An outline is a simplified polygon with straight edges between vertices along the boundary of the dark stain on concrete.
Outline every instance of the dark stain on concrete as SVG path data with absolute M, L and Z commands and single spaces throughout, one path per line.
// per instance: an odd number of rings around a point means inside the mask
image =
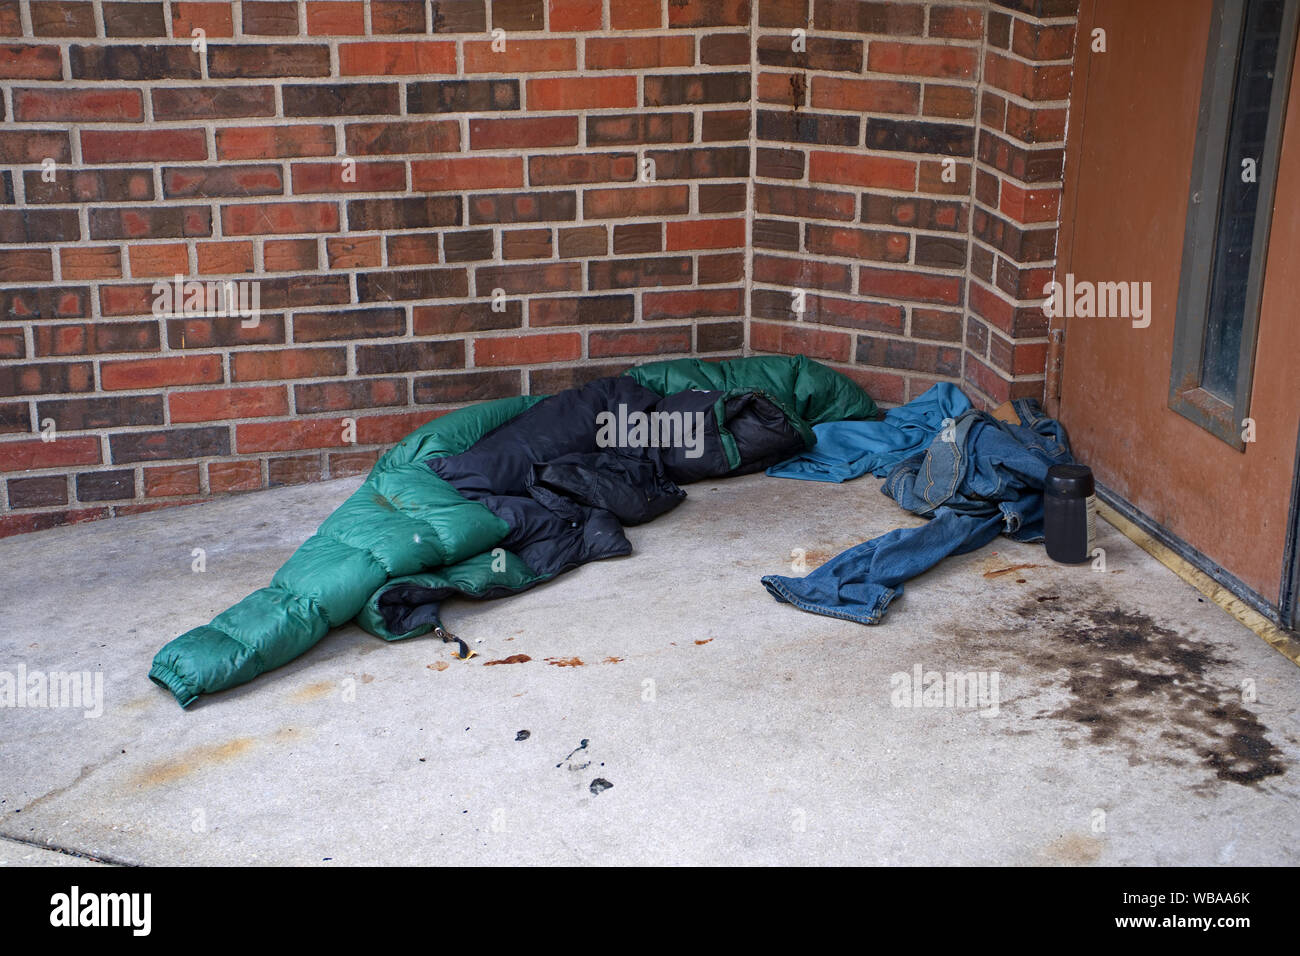
M 591 783 L 589 787 L 590 791 L 593 795 L 597 795 L 613 787 L 613 784 L 603 778 L 595 778 Z
M 1024 622 L 1020 627 L 984 630 L 961 624 L 953 628 L 963 642 L 1012 657 L 1006 668 L 1009 674 L 1027 666 L 1041 673 L 1044 681 L 1064 675 L 1068 700 L 1057 708 L 1031 715 L 1032 719 L 1067 721 L 1083 733 L 1065 738 L 1065 747 L 1076 747 L 1083 743 L 1124 750 L 1131 765 L 1150 763 L 1201 768 L 1213 774 L 1213 780 L 1257 787 L 1268 778 L 1283 775 L 1288 768 L 1281 751 L 1268 739 L 1268 727 L 1242 703 L 1240 688 L 1220 671 L 1234 662 L 1213 645 L 1159 622 L 1144 612 L 1094 602 L 1050 603 L 1060 596 L 1047 591 L 1030 595 L 1011 610 Z M 1191 787 L 1199 792 L 1206 784 Z
M 530 656 L 523 654 L 516 654 L 505 658 L 483 662 L 483 666 L 492 666 L 506 664 L 526 663 L 532 660 Z

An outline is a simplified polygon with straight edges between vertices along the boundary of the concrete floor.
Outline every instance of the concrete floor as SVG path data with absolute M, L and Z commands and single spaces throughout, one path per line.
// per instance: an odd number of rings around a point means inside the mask
M 681 508 L 629 533 L 636 554 L 584 567 L 514 599 L 449 603 L 444 617 L 480 654 L 464 663 L 432 637 L 388 645 L 352 626 L 334 632 L 305 657 L 242 688 L 202 700 L 187 712 L 144 676 L 158 646 L 262 585 L 359 479 L 292 488 L 0 540 L 0 669 L 103 671 L 104 715 L 89 719 L 70 709 L 0 709 L 0 865 L 85 862 L 68 852 L 112 862 L 152 864 L 794 863 L 867 864 L 1297 864 L 1300 853 L 1300 670 L 1108 526 L 1099 524 L 1107 571 L 1051 565 L 1040 548 L 1001 540 L 918 578 L 876 628 L 801 613 L 770 598 L 757 579 L 766 572 L 788 573 L 792 549 L 803 548 L 812 567 L 854 543 L 914 520 L 879 493 L 874 478 L 838 486 L 753 477 L 694 485 Z M 891 675 L 922 670 L 997 673 L 1001 700 L 996 716 L 972 707 L 893 707 Z M 192 548 L 206 549 L 206 572 L 192 572 Z M 531 661 L 484 667 L 516 654 Z

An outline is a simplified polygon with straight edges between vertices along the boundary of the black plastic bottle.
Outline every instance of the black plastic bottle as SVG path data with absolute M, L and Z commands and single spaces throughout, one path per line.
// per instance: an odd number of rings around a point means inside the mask
M 1048 556 L 1057 562 L 1075 564 L 1089 560 L 1095 541 L 1095 486 L 1091 469 L 1081 464 L 1058 464 L 1049 467 L 1045 485 L 1044 539 Z

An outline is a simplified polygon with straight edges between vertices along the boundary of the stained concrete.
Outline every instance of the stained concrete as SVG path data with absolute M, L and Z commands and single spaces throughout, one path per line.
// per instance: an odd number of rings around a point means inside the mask
M 810 615 L 776 603 L 757 582 L 762 573 L 788 573 L 795 548 L 812 568 L 851 544 L 915 520 L 898 509 L 870 478 L 838 486 L 753 477 L 693 485 L 681 508 L 630 533 L 634 555 L 583 567 L 531 592 L 498 602 L 449 602 L 444 617 L 479 653 L 464 663 L 433 637 L 387 645 L 353 627 L 339 629 L 294 663 L 184 711 L 145 676 L 156 648 L 262 585 L 318 523 L 359 484 L 356 479 L 292 488 L 0 540 L 0 670 L 103 672 L 103 716 L 67 709 L 0 709 L 0 838 L 5 865 L 77 860 L 69 852 L 117 863 L 252 864 L 471 863 L 1248 864 L 1300 862 L 1300 670 L 1105 524 L 1098 525 L 1107 568 L 1053 566 L 1040 548 L 1002 540 L 917 578 L 876 628 Z M 989 706 L 897 707 L 896 684 L 916 669 L 998 676 L 998 711 Z M 206 571 L 193 571 L 194 548 L 205 550 Z M 33 843 L 64 852 L 32 854 Z

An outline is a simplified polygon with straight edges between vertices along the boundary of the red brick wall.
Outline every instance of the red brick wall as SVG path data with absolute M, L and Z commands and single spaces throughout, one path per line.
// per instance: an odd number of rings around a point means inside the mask
M 750 345 L 768 351 L 802 351 L 841 366 L 884 402 L 906 402 L 940 379 L 962 383 L 980 404 L 997 404 L 1009 397 L 1041 393 L 1046 355 L 1045 322 L 1038 304 L 1053 264 L 1076 0 L 948 0 L 944 2 L 863 2 L 859 0 L 759 0 L 755 46 L 756 146 Z M 796 29 L 806 30 L 802 50 L 793 49 Z
M 1032 317 L 1031 288 L 1051 262 L 1063 121 L 1073 0 L 910 2 L 722 0 L 397 0 L 239 3 L 0 0 L 0 480 L 0 535 L 201 499 L 212 495 L 363 472 L 388 444 L 432 415 L 468 401 L 562 388 L 655 356 L 801 350 L 852 372 L 883 402 L 905 401 L 937 377 L 967 382 L 992 400 L 1042 387 L 1043 326 Z M 257 282 L 259 322 L 155 314 L 155 283 L 175 277 Z M 807 51 L 790 51 L 792 28 L 807 29 Z M 807 289 L 805 313 L 789 312 L 794 288 Z M 942 159 L 954 159 L 955 182 L 942 180 Z M 505 52 L 492 50 L 492 29 L 504 30 Z M 206 50 L 192 49 L 192 30 L 203 29 Z

